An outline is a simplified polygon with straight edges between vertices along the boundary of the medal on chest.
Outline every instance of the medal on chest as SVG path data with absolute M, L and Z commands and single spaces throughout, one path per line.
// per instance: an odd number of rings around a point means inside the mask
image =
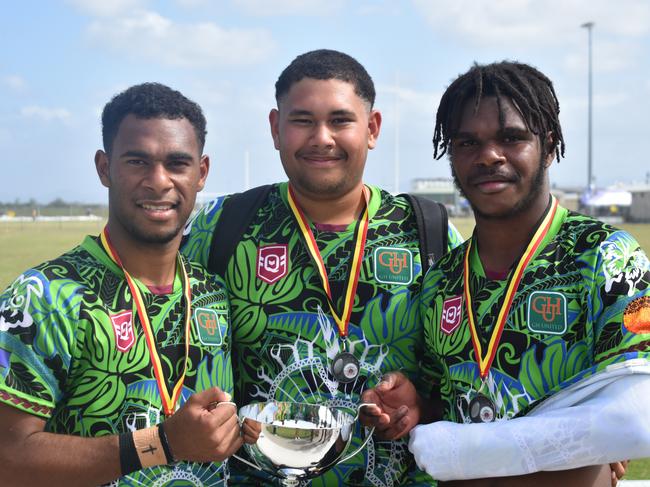
M 187 371 L 188 363 L 190 336 L 191 297 L 190 281 L 182 258 L 178 252 L 177 256 L 177 272 L 181 272 L 183 287 L 183 296 L 186 304 L 184 330 L 185 352 L 183 367 L 179 378 L 174 385 L 171 391 L 168 389 L 167 380 L 164 375 L 162 362 L 159 355 L 153 329 L 148 316 L 143 296 L 133 278 L 124 267 L 118 254 L 111 243 L 106 226 L 100 236 L 100 240 L 103 248 L 112 261 L 119 266 L 123 273 L 134 302 L 135 311 L 134 315 L 138 317 L 142 327 L 162 404 L 165 416 L 170 416 L 179 408 L 178 403 Z
M 343 383 L 347 383 L 352 382 L 357 379 L 360 371 L 360 365 L 358 360 L 351 352 L 339 352 L 334 358 L 332 362 L 331 369 L 332 374 L 337 381 Z
M 362 196 L 364 203 L 364 208 L 355 228 L 354 250 L 351 261 L 348 279 L 343 300 L 343 309 L 341 313 L 337 311 L 333 298 L 326 268 L 315 238 L 307 219 L 295 200 L 295 196 L 291 185 L 288 185 L 288 198 L 289 206 L 299 227 L 306 247 L 317 269 L 321 283 L 326 295 L 330 311 L 338 328 L 339 336 L 343 339 L 347 339 L 349 323 L 356 294 L 356 290 L 360 274 L 369 221 L 367 188 L 363 187 Z M 360 372 L 360 363 L 353 353 L 346 351 L 342 351 L 335 356 L 331 364 L 330 371 L 335 379 L 341 383 L 348 383 L 356 380 Z
M 494 422 L 496 415 L 496 410 L 494 402 L 488 397 L 479 393 L 469 402 L 469 417 L 473 423 L 485 423 Z
M 549 230 L 558 206 L 557 200 L 552 196 L 549 206 L 524 252 L 518 261 L 509 278 L 502 300 L 495 326 L 493 327 L 487 347 L 483 350 L 473 305 L 470 281 L 470 255 L 474 238 L 470 239 L 465 252 L 463 275 L 464 298 L 472 342 L 480 376 L 481 385 L 470 401 L 468 409 L 470 420 L 475 423 L 483 423 L 495 421 L 497 410 L 494 401 L 482 392 L 486 387 L 486 383 L 512 304 L 514 297 L 527 265 L 534 256 Z

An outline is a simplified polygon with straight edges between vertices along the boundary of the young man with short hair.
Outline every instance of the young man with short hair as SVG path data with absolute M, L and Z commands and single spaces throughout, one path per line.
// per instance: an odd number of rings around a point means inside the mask
M 233 382 L 229 351 L 228 304 L 223 282 L 179 254 L 182 229 L 193 208 L 197 191 L 202 189 L 209 170 L 209 157 L 203 154 L 206 121 L 199 106 L 176 91 L 156 83 L 144 83 L 118 94 L 105 106 L 102 117 L 104 149 L 96 152 L 95 163 L 100 180 L 109 192 L 109 220 L 100 236 L 86 238 L 81 245 L 53 260 L 25 271 L 0 297 L 0 455 L 3 485 L 147 485 L 186 482 L 192 485 L 224 485 L 228 475 L 222 462 L 242 445 L 235 408 L 229 403 Z
M 422 332 L 415 319 L 416 299 L 422 276 L 418 229 L 413 211 L 405 198 L 395 196 L 362 181 L 368 151 L 374 148 L 380 132 L 381 114 L 374 109 L 375 87 L 366 70 L 353 58 L 337 51 L 317 50 L 298 56 L 281 74 L 276 84 L 277 107 L 269 112 L 271 134 L 289 181 L 273 185 L 251 218 L 227 263 L 224 274 L 232 307 L 233 347 L 236 400 L 240 405 L 271 400 L 314 403 L 346 407 L 355 412 L 363 389 L 376 383 L 384 372 L 398 368 L 411 375 L 417 371 Z M 380 441 L 373 437 L 365 450 L 310 482 L 316 486 L 345 485 L 431 485 L 431 480 L 416 469 L 404 442 Z M 192 222 L 184 253 L 208 266 L 214 230 L 222 236 L 233 230 L 218 225 L 233 195 L 213 202 Z M 234 482 L 254 484 L 272 481 L 250 468 L 233 475 Z M 456 231 L 448 228 L 450 248 L 461 241 Z M 364 433 L 358 430 L 352 446 L 360 446 Z

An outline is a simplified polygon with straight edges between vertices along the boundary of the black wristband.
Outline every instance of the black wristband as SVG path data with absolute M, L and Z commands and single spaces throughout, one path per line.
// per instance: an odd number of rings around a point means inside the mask
M 158 431 L 160 440 L 163 450 L 165 454 L 166 460 L 169 465 L 172 465 L 179 462 L 174 458 L 164 429 L 163 423 L 158 423 Z
M 120 459 L 121 475 L 125 476 L 142 468 L 137 452 L 133 438 L 133 433 L 127 432 L 119 435 L 119 451 Z

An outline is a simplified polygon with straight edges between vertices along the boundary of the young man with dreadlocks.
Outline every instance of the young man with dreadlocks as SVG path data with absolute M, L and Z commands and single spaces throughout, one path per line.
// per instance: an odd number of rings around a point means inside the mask
M 453 82 L 443 95 L 437 115 L 434 143 L 435 158 L 449 154 L 454 180 L 475 211 L 476 227 L 471 239 L 445 256 L 424 279 L 420 315 L 424 323 L 426 352 L 422 370 L 425 379 L 419 397 L 413 385 L 400 374 L 392 374 L 362 398 L 378 407 L 366 410 L 366 422 L 375 423 L 387 438 L 404 436 L 414 424 L 426 422 L 410 431 L 410 447 L 419 466 L 439 480 L 491 479 L 467 482 L 462 485 L 607 485 L 612 475 L 604 464 L 623 458 L 650 457 L 650 428 L 645 403 L 650 394 L 650 262 L 631 235 L 561 207 L 549 191 L 548 169 L 554 159 L 563 157 L 565 146 L 558 117 L 559 104 L 550 79 L 535 69 L 520 63 L 502 62 L 483 66 L 476 65 Z

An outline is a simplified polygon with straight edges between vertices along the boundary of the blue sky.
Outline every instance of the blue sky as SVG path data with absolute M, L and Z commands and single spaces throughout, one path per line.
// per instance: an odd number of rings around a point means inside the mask
M 281 70 L 299 53 L 318 48 L 338 49 L 353 55 L 367 68 L 378 88 L 376 107 L 383 113 L 382 134 L 366 165 L 366 181 L 392 190 L 409 191 L 413 178 L 449 176 L 448 162 L 432 160 L 431 140 L 435 110 L 444 88 L 473 62 L 515 59 L 535 65 L 554 81 L 561 105 L 561 119 L 567 143 L 567 159 L 551 167 L 551 181 L 558 185 L 586 185 L 587 132 L 587 31 L 579 25 L 594 20 L 594 172 L 598 186 L 645 181 L 650 171 L 647 149 L 650 136 L 650 3 L 646 0 L 459 0 L 327 1 L 305 0 L 26 0 L 5 3 L 0 21 L 0 157 L 2 184 L 1 201 L 36 199 L 44 204 L 58 197 L 71 201 L 104 202 L 107 194 L 97 179 L 92 158 L 101 145 L 99 114 L 104 104 L 116 93 L 133 84 L 156 80 L 178 89 L 202 105 L 209 123 L 206 150 L 213 162 L 205 192 L 216 193 L 240 191 L 246 187 L 285 179 L 268 127 L 267 114 L 274 105 L 273 86 Z

